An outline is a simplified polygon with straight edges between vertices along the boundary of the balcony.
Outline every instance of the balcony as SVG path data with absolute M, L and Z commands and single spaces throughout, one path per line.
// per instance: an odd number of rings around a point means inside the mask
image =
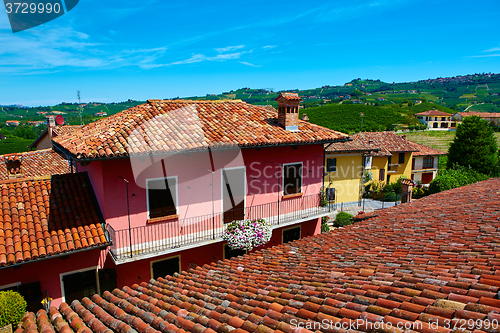
M 228 219 L 223 213 L 216 213 L 171 221 L 127 229 L 115 230 L 108 224 L 108 230 L 113 243 L 109 250 L 114 260 L 118 264 L 152 257 L 177 251 L 183 249 L 191 248 L 217 242 L 222 240 L 222 235 L 226 228 Z M 302 222 L 327 215 L 331 207 L 320 205 L 320 194 L 304 196 L 244 208 L 244 219 L 258 219 L 263 218 L 275 228 Z M 243 212 L 234 212 L 234 216 L 243 216 Z

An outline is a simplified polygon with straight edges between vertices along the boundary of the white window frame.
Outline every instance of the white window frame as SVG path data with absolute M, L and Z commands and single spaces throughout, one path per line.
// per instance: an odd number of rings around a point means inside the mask
M 179 204 L 178 189 L 179 185 L 177 176 L 172 176 L 168 177 L 164 177 L 152 178 L 146 179 L 146 194 L 147 214 L 147 218 L 150 219 L 149 195 L 149 182 L 152 181 L 162 180 L 175 179 L 175 198 L 174 202 L 176 209 L 177 215 L 179 212 Z
M 290 165 L 300 164 L 302 166 L 300 167 L 301 173 L 301 191 L 297 193 L 304 193 L 303 188 L 304 188 L 304 184 L 303 169 L 304 171 L 303 163 L 301 160 L 300 162 L 284 163 L 282 167 L 282 181 L 281 194 L 284 195 L 285 195 L 284 190 L 285 190 L 284 183 L 285 171 L 284 173 L 285 166 Z
M 96 289 L 97 294 L 100 294 L 100 290 L 99 277 L 98 273 L 99 267 L 97 266 L 92 266 L 90 267 L 81 269 L 62 273 L 61 272 L 59 277 L 60 283 L 60 285 L 62 298 L 62 302 L 66 302 L 64 287 L 63 277 L 67 275 L 94 270 L 96 278 L 96 282 L 97 290 Z
M 14 283 L 8 284 L 0 286 L 0 290 L 6 289 L 8 288 L 17 287 L 21 286 L 21 282 L 16 282 Z
M 179 273 L 182 272 L 182 264 L 181 259 L 182 261 L 181 254 L 179 254 L 177 255 L 171 256 L 160 259 L 150 261 L 150 279 L 153 279 L 154 274 L 153 269 L 153 264 L 159 262 L 169 260 L 175 258 L 179 258 Z

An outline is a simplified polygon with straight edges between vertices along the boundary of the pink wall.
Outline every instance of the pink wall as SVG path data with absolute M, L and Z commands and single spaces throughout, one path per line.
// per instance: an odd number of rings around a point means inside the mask
M 246 207 L 277 201 L 282 192 L 281 164 L 286 163 L 303 162 L 303 196 L 317 194 L 322 186 L 323 145 L 307 145 L 294 148 L 289 146 L 257 149 L 245 149 L 229 151 L 214 151 L 212 157 L 216 171 L 214 175 L 214 206 L 216 214 L 222 211 L 221 194 L 221 168 L 246 166 L 247 185 Z M 131 222 L 131 227 L 144 226 L 147 222 L 147 199 L 144 179 L 164 177 L 161 158 L 152 159 L 135 157 L 131 159 L 117 159 L 92 162 L 87 167 L 78 166 L 78 171 L 88 171 L 96 195 L 107 223 L 117 230 L 126 229 L 128 225 L 125 182 L 119 177 L 129 180 L 129 195 Z M 178 184 L 178 214 L 181 219 L 212 213 L 212 174 L 204 169 L 211 169 L 210 156 L 206 153 L 189 153 L 164 157 L 164 164 L 167 176 L 177 176 Z
M 96 249 L 69 255 L 65 259 L 57 258 L 51 258 L 31 263 L 27 263 L 16 268 L 5 268 L 0 271 L 0 287 L 14 283 L 26 284 L 40 281 L 41 289 L 44 295 L 46 290 L 53 299 L 52 305 L 58 306 L 62 301 L 62 293 L 60 279 L 60 274 L 64 274 L 70 272 L 90 268 L 95 268 L 98 264 L 100 254 L 100 250 Z

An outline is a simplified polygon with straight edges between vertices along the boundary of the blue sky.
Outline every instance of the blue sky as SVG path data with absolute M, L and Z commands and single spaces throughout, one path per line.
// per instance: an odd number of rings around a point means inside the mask
M 83 101 L 110 101 L 160 99 L 217 93 L 243 87 L 283 89 L 312 88 L 324 85 L 339 85 L 358 77 L 400 82 L 481 72 L 500 72 L 500 36 L 499 32 L 500 0 L 453 1 L 445 0 L 425 1 L 411 0 L 285 1 L 182 1 L 80 0 L 79 4 L 70 12 L 46 24 L 15 34 L 11 32 L 6 12 L 0 11 L 0 104 L 47 105 L 76 101 L 76 91 L 80 89 Z

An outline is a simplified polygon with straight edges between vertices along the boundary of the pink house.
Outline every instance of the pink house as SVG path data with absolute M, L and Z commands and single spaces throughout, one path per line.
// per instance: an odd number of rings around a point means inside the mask
M 278 98 L 278 112 L 241 102 L 177 101 L 154 100 L 52 138 L 54 147 L 71 161 L 71 170 L 77 173 L 57 177 L 79 178 L 81 185 L 64 188 L 65 201 L 53 206 L 49 198 L 57 194 L 49 187 L 40 195 L 47 200 L 48 229 L 54 231 L 61 246 L 58 253 L 72 260 L 62 261 L 48 254 L 34 264 L 28 257 L 18 265 L 25 273 L 34 270 L 42 272 L 35 276 L 42 292 L 46 290 L 54 300 L 53 305 L 123 286 L 137 283 L 244 253 L 229 249 L 221 239 L 225 226 L 234 220 L 264 218 L 273 226 L 273 235 L 267 247 L 319 233 L 321 217 L 327 215 L 329 208 L 321 205 L 320 194 L 323 184 L 324 144 L 348 140 L 346 135 L 298 119 L 299 97 L 293 93 L 282 93 Z M 85 251 L 76 251 L 74 246 L 81 235 L 70 231 L 78 225 L 94 225 L 99 241 Z M 67 212 L 73 214 L 66 227 L 56 225 L 51 218 Z M 90 203 L 95 214 L 83 224 L 80 220 L 88 211 Z M 11 283 L 7 275 L 1 274 L 0 288 Z M 85 192 L 89 205 L 77 206 Z M 71 279 L 73 272 L 85 283 Z M 16 281 L 24 279 L 16 273 Z M 6 260 L 6 270 L 12 261 Z

